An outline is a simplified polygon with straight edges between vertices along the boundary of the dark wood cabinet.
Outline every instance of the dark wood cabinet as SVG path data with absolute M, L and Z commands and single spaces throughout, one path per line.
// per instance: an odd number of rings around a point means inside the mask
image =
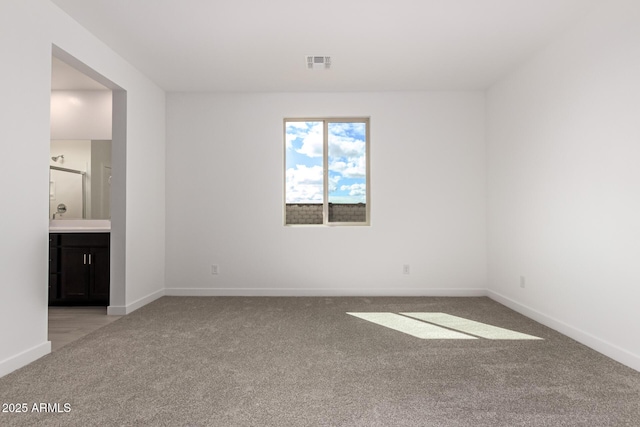
M 95 247 L 91 255 L 92 259 L 92 264 L 91 275 L 89 283 L 89 293 L 93 298 L 104 302 L 108 305 L 109 301 L 110 287 L 110 251 L 109 247 L 103 247 L 101 248 Z
M 109 305 L 110 278 L 110 264 L 109 233 L 51 233 L 50 238 L 50 266 L 49 301 L 50 305 Z

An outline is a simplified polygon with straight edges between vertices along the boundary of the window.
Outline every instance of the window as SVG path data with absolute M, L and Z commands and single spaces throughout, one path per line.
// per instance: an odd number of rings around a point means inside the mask
M 290 225 L 300 224 L 337 225 L 369 225 L 370 208 L 369 167 L 369 118 L 331 118 L 329 119 L 285 119 L 285 224 Z

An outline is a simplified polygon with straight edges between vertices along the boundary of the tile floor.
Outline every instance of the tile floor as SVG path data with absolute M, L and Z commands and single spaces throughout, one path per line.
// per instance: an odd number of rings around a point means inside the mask
M 52 345 L 52 351 L 56 351 L 65 345 L 70 343 L 120 318 L 122 316 L 108 316 L 106 313 L 106 307 L 49 307 L 48 313 L 49 313 L 48 335 Z

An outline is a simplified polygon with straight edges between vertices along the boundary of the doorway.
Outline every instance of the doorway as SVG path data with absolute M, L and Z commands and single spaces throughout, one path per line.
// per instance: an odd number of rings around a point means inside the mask
M 69 102 L 82 104 L 83 100 L 103 98 L 107 93 L 111 105 L 93 123 L 85 118 L 76 126 L 66 123 L 67 129 L 72 128 L 77 134 L 68 135 L 65 139 L 88 139 L 94 144 L 110 140 L 111 161 L 102 163 L 91 172 L 96 181 L 93 187 L 93 204 L 88 196 L 85 211 L 94 211 L 96 215 L 110 222 L 110 277 L 109 304 L 104 311 L 105 314 L 114 315 L 124 314 L 125 298 L 126 293 L 125 272 L 126 211 L 125 207 L 126 179 L 126 113 L 127 95 L 125 90 L 81 61 L 53 44 L 52 49 L 51 109 L 52 131 L 51 139 L 61 139 L 53 133 L 61 130 L 65 126 L 56 126 L 55 120 L 65 116 L 64 105 L 54 105 L 54 99 L 63 94 L 67 96 Z M 61 160 L 59 152 L 49 157 Z M 50 198 L 52 185 L 50 181 Z

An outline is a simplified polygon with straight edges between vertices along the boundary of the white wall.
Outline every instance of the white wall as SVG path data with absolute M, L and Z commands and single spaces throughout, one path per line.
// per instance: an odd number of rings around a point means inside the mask
M 585 21 L 538 55 L 517 72 L 488 91 L 488 197 L 489 287 L 495 298 L 567 334 L 636 369 L 640 369 L 640 308 L 640 166 L 640 2 L 632 0 L 609 1 Z M 525 288 L 519 286 L 520 275 L 526 277 Z
M 91 181 L 90 185 L 91 215 L 92 219 L 109 219 L 111 216 L 110 206 L 111 196 L 111 185 L 112 165 L 111 140 L 91 140 Z
M 481 295 L 486 288 L 484 94 L 480 93 L 429 93 L 169 94 L 167 98 L 167 288 L 168 294 L 339 295 Z M 371 227 L 283 227 L 283 118 L 326 116 L 371 116 Z M 210 264 L 220 265 L 220 275 L 210 275 Z M 411 275 L 402 276 L 402 264 L 411 264 Z
M 57 90 L 51 92 L 51 139 L 67 139 L 112 140 L 112 91 L 63 91 Z
M 16 205 L 17 209 L 4 209 L 0 226 L 0 269 L 2 276 L 0 283 L 0 376 L 49 352 L 51 344 L 47 341 L 48 221 L 48 174 L 50 131 L 49 116 L 52 44 L 57 45 L 127 91 L 126 143 L 126 235 L 123 273 L 124 283 L 114 284 L 122 289 L 122 296 L 117 302 L 124 311 L 133 309 L 142 302 L 161 294 L 164 286 L 164 270 L 158 267 L 164 259 L 164 92 L 47 0 L 0 1 L 0 55 L 3 59 L 0 78 L 5 84 L 0 102 L 0 138 L 5 152 L 10 152 L 12 161 L 5 161 L 0 171 L 2 181 L 16 184 L 6 187 L 2 197 Z

